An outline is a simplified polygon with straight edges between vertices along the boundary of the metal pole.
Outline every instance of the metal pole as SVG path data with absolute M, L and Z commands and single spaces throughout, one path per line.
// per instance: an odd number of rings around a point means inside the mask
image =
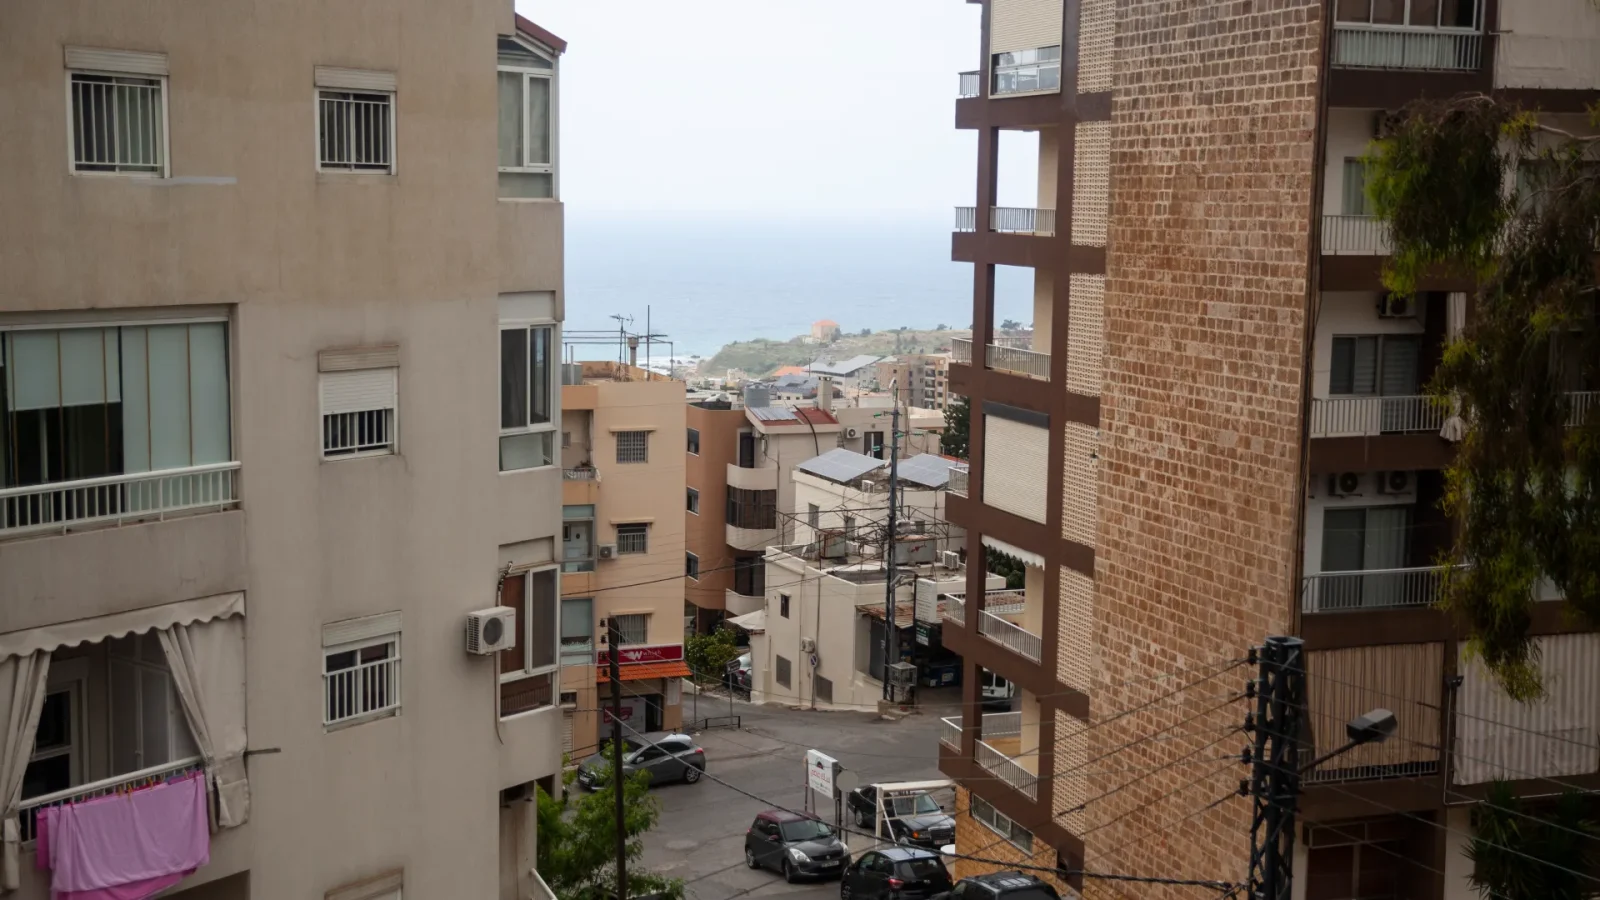
M 884 676 L 884 699 L 894 702 L 895 696 L 889 676 L 889 666 L 899 662 L 898 633 L 896 597 L 897 500 L 898 433 L 899 409 L 896 397 L 897 379 L 891 382 L 890 392 L 892 405 L 889 492 L 889 505 L 887 522 L 888 534 L 886 553 L 887 566 L 886 595 L 887 652 Z
M 623 742 L 621 712 L 621 682 L 618 649 L 621 643 L 621 635 L 613 618 L 608 618 L 607 623 L 609 653 L 608 666 L 612 712 L 612 785 L 615 796 L 615 829 L 617 884 L 617 900 L 626 900 L 628 893 L 626 869 L 626 857 L 627 837 L 625 830 L 625 805 L 623 783 Z
M 1305 661 L 1303 641 L 1297 637 L 1269 637 L 1260 650 L 1251 788 L 1253 800 L 1249 886 L 1254 900 L 1289 900 L 1292 891 L 1293 857 L 1299 787 L 1300 713 L 1305 697 Z

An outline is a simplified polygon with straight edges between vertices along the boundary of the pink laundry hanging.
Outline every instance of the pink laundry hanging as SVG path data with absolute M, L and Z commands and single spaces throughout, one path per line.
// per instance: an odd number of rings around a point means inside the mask
M 53 871 L 52 892 L 53 900 L 143 900 L 173 885 L 209 861 L 209 837 L 205 775 L 199 773 L 127 794 L 116 794 L 45 810 L 39 821 L 37 863 L 47 863 Z

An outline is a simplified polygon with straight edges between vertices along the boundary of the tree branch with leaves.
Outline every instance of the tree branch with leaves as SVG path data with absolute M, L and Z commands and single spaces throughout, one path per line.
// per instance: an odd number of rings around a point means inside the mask
M 576 769 L 564 774 L 565 796 L 559 800 L 537 787 L 537 869 L 556 896 L 565 900 L 616 900 L 616 857 L 615 782 L 609 762 L 599 771 L 601 788 L 591 793 L 572 788 Z M 683 881 L 650 873 L 636 864 L 643 851 L 642 835 L 655 827 L 660 817 L 660 803 L 649 794 L 650 772 L 641 770 L 623 780 L 628 885 L 625 896 L 632 897 L 654 894 L 671 898 L 683 898 Z M 601 759 L 609 759 L 610 743 L 606 741 L 601 750 Z

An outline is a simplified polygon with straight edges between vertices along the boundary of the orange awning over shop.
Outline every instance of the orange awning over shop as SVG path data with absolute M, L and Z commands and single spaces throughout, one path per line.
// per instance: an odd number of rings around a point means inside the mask
M 688 677 L 692 672 L 685 662 L 681 661 L 642 663 L 623 666 L 620 671 L 621 681 L 627 682 L 660 678 Z M 601 684 L 610 682 L 607 667 L 602 665 L 596 668 L 596 683 Z

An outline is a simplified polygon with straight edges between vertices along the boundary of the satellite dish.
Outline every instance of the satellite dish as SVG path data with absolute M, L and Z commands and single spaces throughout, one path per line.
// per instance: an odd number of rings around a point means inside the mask
M 858 774 L 851 770 L 843 769 L 835 774 L 834 783 L 837 790 L 841 792 L 847 792 L 852 791 L 859 787 L 860 781 Z

